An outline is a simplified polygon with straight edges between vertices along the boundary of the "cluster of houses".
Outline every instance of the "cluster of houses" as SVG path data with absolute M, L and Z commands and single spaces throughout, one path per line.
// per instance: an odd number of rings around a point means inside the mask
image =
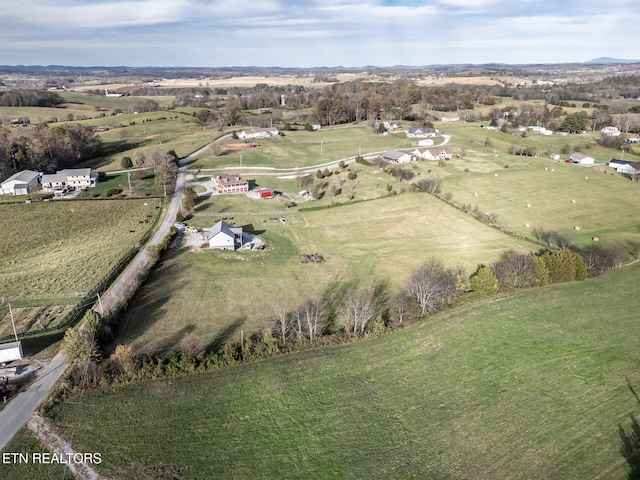
M 609 167 L 614 168 L 617 172 L 634 176 L 640 174 L 640 162 L 627 161 L 619 159 L 612 159 L 608 164 Z
M 91 168 L 80 168 L 76 169 L 66 169 L 58 171 L 54 174 L 45 174 L 30 170 L 24 170 L 13 175 L 0 184 L 0 194 L 5 195 L 24 195 L 41 190 L 45 192 L 56 192 L 70 190 L 81 190 L 95 186 L 97 179 L 97 175 L 92 173 Z

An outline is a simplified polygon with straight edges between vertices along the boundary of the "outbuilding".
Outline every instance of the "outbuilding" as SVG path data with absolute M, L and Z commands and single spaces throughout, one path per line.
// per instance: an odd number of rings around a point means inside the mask
M 22 360 L 23 356 L 22 346 L 20 341 L 19 341 L 0 344 L 0 364 L 7 363 L 17 360 Z
M 3 182 L 0 187 L 0 192 L 4 195 L 25 195 L 33 191 L 40 189 L 40 185 L 41 173 L 29 170 L 24 170 L 13 175 Z
M 211 248 L 216 248 L 224 250 L 236 250 L 242 246 L 242 240 L 243 232 L 241 227 L 234 227 L 224 221 L 220 221 L 211 227 L 207 233 L 206 238 Z
M 596 162 L 593 158 L 577 152 L 574 152 L 570 157 L 570 161 L 575 164 L 586 165 L 592 165 Z

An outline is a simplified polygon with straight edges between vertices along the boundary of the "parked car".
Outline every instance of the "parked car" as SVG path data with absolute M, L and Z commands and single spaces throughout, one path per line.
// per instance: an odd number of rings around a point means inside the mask
M 188 226 L 184 229 L 188 232 L 193 233 L 198 233 L 198 229 L 196 227 Z

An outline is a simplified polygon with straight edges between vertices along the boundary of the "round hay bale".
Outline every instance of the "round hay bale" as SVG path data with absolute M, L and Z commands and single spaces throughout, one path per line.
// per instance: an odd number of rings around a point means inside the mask
M 599 238 L 597 237 L 592 237 L 592 240 L 595 242 L 599 242 Z
M 498 177 L 498 173 L 495 173 L 494 176 L 497 177 Z
M 528 223 L 526 223 L 525 226 L 526 228 L 530 228 L 530 224 Z
M 575 201 L 577 200 L 573 199 L 572 198 L 571 203 L 575 204 L 577 202 Z
M 554 169 L 553 168 L 549 169 L 552 171 L 550 172 L 554 172 Z
M 584 177 L 586 181 L 587 180 L 590 178 L 587 176 Z
M 579 231 L 580 231 L 580 227 L 579 226 L 575 226 L 574 229 L 574 230 Z
M 478 193 L 474 193 L 474 196 L 477 197 L 478 197 Z
M 548 169 L 548 167 L 545 167 L 544 170 L 547 171 Z
M 526 206 L 527 208 L 531 208 L 531 204 L 526 204 Z

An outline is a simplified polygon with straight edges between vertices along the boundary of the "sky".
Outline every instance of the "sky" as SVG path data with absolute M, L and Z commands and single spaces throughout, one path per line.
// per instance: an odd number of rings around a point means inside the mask
M 244 66 L 317 67 L 346 67 L 475 63 L 550 63 L 581 62 L 604 56 L 626 59 L 640 58 L 640 9 L 636 0 L 258 0 L 0 0 L 0 65 L 141 66 L 181 66 L 204 67 Z

